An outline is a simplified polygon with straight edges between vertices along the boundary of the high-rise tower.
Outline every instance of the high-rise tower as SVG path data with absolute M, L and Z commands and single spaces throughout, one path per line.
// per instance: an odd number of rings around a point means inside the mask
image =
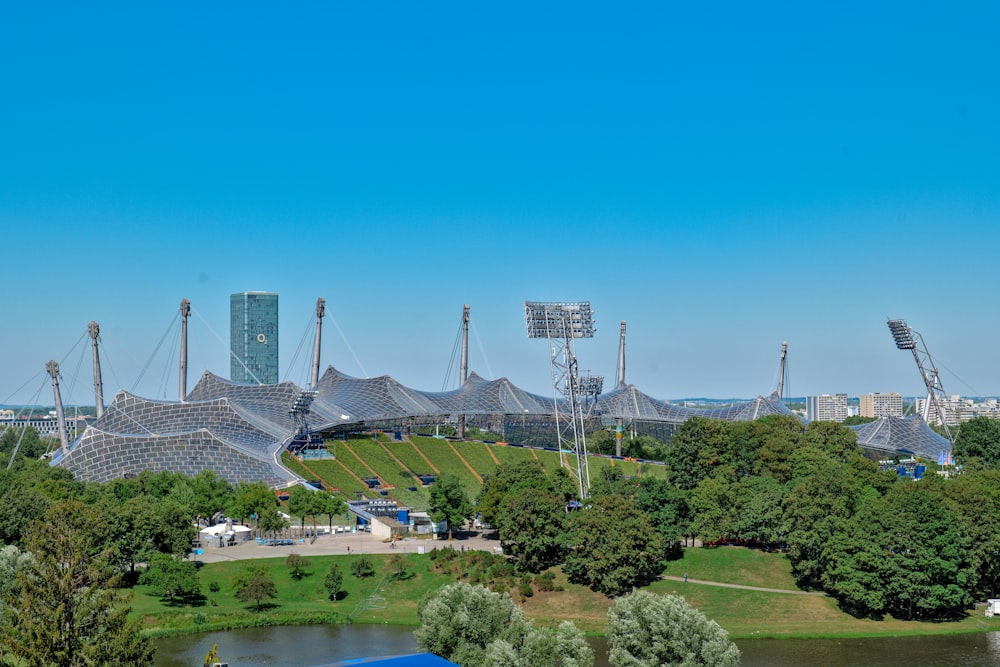
M 243 292 L 231 295 L 231 379 L 235 382 L 258 384 L 277 384 L 279 375 L 278 360 L 278 294 L 269 292 Z

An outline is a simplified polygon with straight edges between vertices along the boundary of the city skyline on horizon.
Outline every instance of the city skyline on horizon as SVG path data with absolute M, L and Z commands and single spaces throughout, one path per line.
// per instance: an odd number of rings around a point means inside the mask
M 429 391 L 456 384 L 447 373 L 464 303 L 471 306 L 470 370 L 546 397 L 552 393 L 546 345 L 525 335 L 523 301 L 591 301 L 598 333 L 576 345 L 580 369 L 615 380 L 619 320 L 627 321 L 626 380 L 653 397 L 755 397 L 775 390 L 781 341 L 789 341 L 788 395 L 892 391 L 919 397 L 924 386 L 910 355 L 894 348 L 885 320 L 902 317 L 926 339 L 948 394 L 1000 395 L 999 311 L 991 306 L 1000 194 L 1000 91 L 989 85 L 1000 48 L 992 32 L 1000 7 L 977 2 L 937 8 L 843 2 L 833 11 L 787 3 L 669 7 L 648 2 L 615 9 L 589 2 L 495 8 L 446 2 L 432 7 L 318 6 L 283 8 L 255 2 L 163 9 L 117 2 L 105 11 L 58 1 L 55 6 L 13 5 L 0 26 L 0 55 L 9 66 L 0 116 L 0 226 L 6 251 L 0 273 L 11 309 L 0 335 L 0 403 L 23 403 L 46 391 L 45 362 L 60 361 L 66 401 L 93 403 L 85 329 L 92 319 L 101 325 L 105 403 L 121 388 L 156 400 L 177 398 L 177 353 L 173 328 L 180 299 L 191 299 L 189 389 L 204 370 L 229 377 L 228 295 L 251 289 L 281 294 L 280 380 L 308 381 L 308 333 L 317 296 L 327 300 L 322 363 L 358 377 L 390 375 L 407 386 Z

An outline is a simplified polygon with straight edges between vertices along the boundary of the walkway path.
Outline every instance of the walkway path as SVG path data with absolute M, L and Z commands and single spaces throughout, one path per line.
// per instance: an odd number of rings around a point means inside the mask
M 811 596 L 826 597 L 827 593 L 820 591 L 818 592 L 770 588 L 744 585 L 726 583 L 694 579 L 690 578 L 685 581 L 685 577 L 662 575 L 661 579 L 688 583 L 738 589 L 742 589 L 773 593 L 791 594 Z
M 193 560 L 203 563 L 210 563 L 260 558 L 282 558 L 293 552 L 302 556 L 409 553 L 417 553 L 421 546 L 425 552 L 435 548 L 449 547 L 459 550 L 493 551 L 500 543 L 495 539 L 486 539 L 479 533 L 463 533 L 460 539 L 448 540 L 415 539 L 397 540 L 394 547 L 380 538 L 367 533 L 343 533 L 332 535 L 321 535 L 312 543 L 307 539 L 301 544 L 297 542 L 290 546 L 264 546 L 252 541 L 233 546 L 220 548 L 208 546 L 203 548 L 203 554 L 189 556 Z

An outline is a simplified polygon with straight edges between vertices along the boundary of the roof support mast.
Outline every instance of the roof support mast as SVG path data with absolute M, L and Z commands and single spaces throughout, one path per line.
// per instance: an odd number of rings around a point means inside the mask
M 322 320 L 325 315 L 325 299 L 318 298 L 316 304 L 316 327 L 314 345 L 312 368 L 310 383 L 309 388 L 315 390 L 319 382 L 320 364 Z
M 98 345 L 100 329 L 97 321 L 91 321 L 88 325 L 88 332 L 92 339 L 93 374 L 95 397 L 95 404 L 96 416 L 99 420 L 103 415 L 104 411 L 103 387 Z
M 562 393 L 569 418 L 569 428 L 560 417 L 558 399 L 554 398 L 554 416 L 561 457 L 571 443 L 577 460 L 577 472 L 581 501 L 587 497 L 590 484 L 582 408 L 579 398 L 580 380 L 578 373 L 574 342 L 576 338 L 592 338 L 595 331 L 590 302 L 566 303 L 546 303 L 525 301 L 525 315 L 528 338 L 546 338 L 549 343 L 550 368 L 554 393 Z
M 69 442 L 58 379 L 59 375 L 59 364 L 54 360 L 50 360 L 46 365 L 46 370 L 52 379 L 55 408 L 61 447 L 63 454 L 67 454 Z
M 939 378 L 939 374 L 923 338 L 919 333 L 911 329 L 904 320 L 888 320 L 888 326 L 898 349 L 911 351 L 927 390 L 927 398 L 921 415 L 925 422 L 929 423 L 930 410 L 933 405 L 936 415 L 937 423 L 942 426 L 950 443 L 954 445 L 954 439 L 947 423 L 947 415 L 943 400 L 945 392 Z
M 625 349 L 626 327 L 626 321 L 620 321 L 620 337 L 617 372 L 617 381 L 616 388 L 620 390 L 626 388 L 625 371 Z M 621 417 L 617 417 L 615 425 L 615 452 L 616 456 L 622 456 L 622 450 L 624 427 L 624 421 Z
M 779 367 L 778 382 L 775 394 L 776 393 L 779 400 L 783 400 L 787 374 L 787 351 L 788 345 L 787 341 L 783 341 L 781 345 L 781 351 Z
M 463 305 L 460 368 L 460 380 L 461 386 L 464 386 L 468 379 L 468 355 L 470 306 L 467 304 Z M 464 438 L 466 425 L 464 413 L 458 416 L 458 438 Z
M 184 297 L 180 303 L 181 327 L 179 378 L 179 401 L 183 403 L 186 399 L 188 352 L 187 339 L 188 329 L 187 327 L 190 314 L 190 301 Z

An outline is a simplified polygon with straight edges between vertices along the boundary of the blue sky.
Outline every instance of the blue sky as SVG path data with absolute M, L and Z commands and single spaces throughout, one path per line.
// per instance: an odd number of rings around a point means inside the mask
M 357 376 L 388 374 L 419 389 L 441 390 L 464 303 L 472 305 L 472 368 L 540 393 L 551 393 L 545 345 L 524 336 L 523 300 L 591 300 L 598 322 L 598 336 L 577 346 L 580 368 L 614 379 L 619 320 L 628 321 L 627 380 L 657 398 L 754 396 L 774 390 L 781 340 L 789 341 L 790 393 L 922 392 L 913 358 L 893 347 L 885 317 L 903 317 L 926 337 L 948 393 L 1000 394 L 996 257 L 1000 186 L 997 9 L 989 3 L 860 3 L 669 6 L 665 3 L 544 3 L 303 3 L 290 10 L 271 3 L 216 2 L 163 5 L 55 3 L 6 7 L 0 16 L 0 217 L 7 313 L 0 337 L 0 402 L 28 402 L 42 386 L 45 361 L 60 359 L 69 402 L 93 403 L 88 353 L 81 339 L 91 319 L 101 323 L 106 399 L 122 387 L 152 398 L 176 398 L 176 357 L 171 326 L 181 298 L 192 300 L 190 388 L 204 369 L 228 377 L 228 298 L 233 291 L 266 290 L 280 293 L 282 378 L 306 383 L 309 342 L 292 364 L 319 296 L 328 300 L 322 362 Z

